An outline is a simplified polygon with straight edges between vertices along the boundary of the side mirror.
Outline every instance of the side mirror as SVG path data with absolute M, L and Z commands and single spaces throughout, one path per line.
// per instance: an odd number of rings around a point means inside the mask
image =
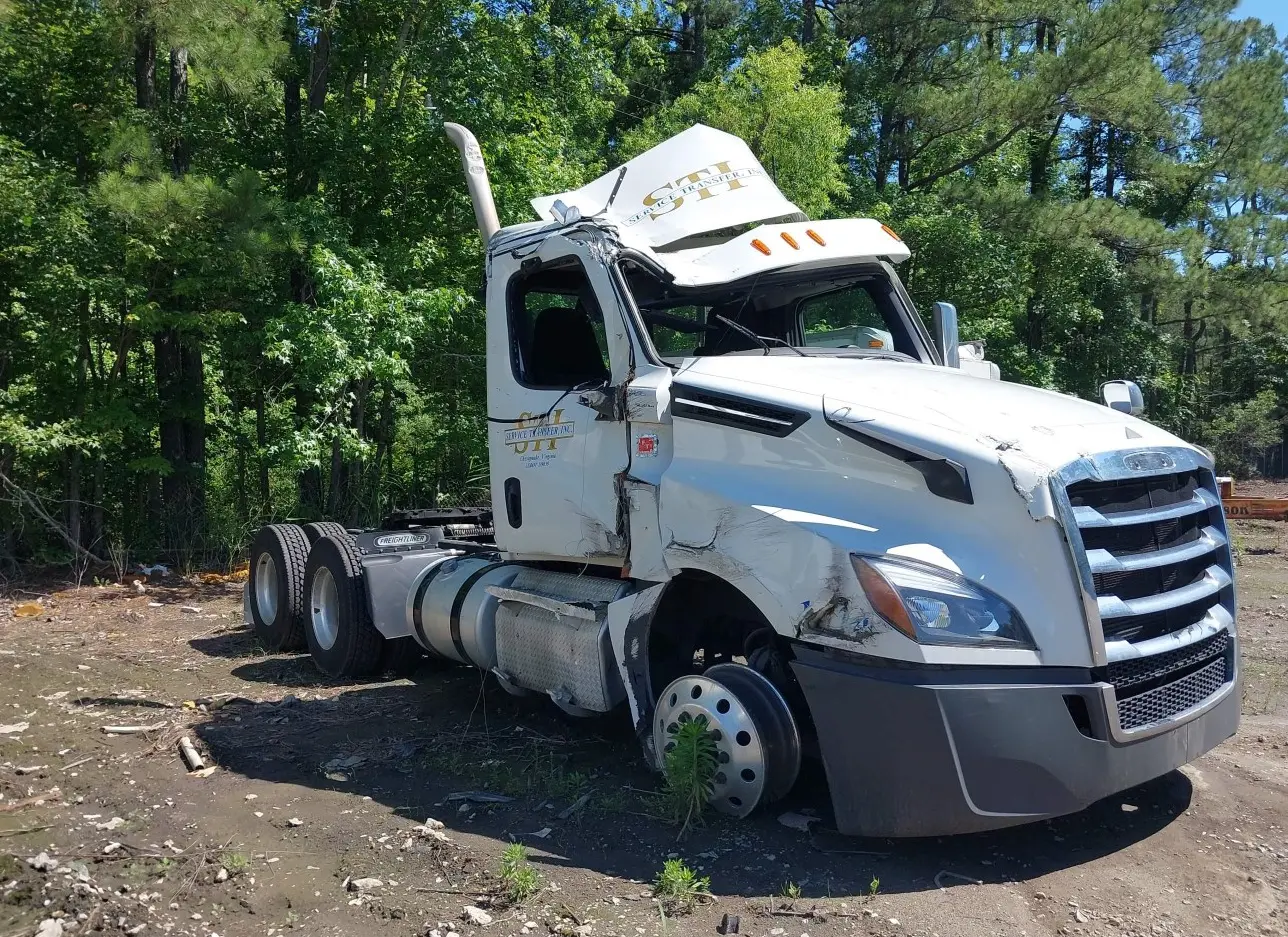
M 935 302 L 933 308 L 934 339 L 945 367 L 960 368 L 959 336 L 957 310 L 953 304 L 945 302 Z
M 1101 386 L 1101 396 L 1107 406 L 1116 411 L 1133 415 L 1138 415 L 1144 412 L 1144 404 L 1142 392 L 1135 382 L 1127 380 L 1108 381 Z

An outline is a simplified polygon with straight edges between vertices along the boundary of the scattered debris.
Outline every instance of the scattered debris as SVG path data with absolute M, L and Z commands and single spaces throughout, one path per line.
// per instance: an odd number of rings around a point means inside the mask
M 63 937 L 64 933 L 64 925 L 61 919 L 50 918 L 41 921 L 36 932 L 35 937 Z
M 57 869 L 59 862 L 55 859 L 51 858 L 46 852 L 42 851 L 35 856 L 27 859 L 27 864 L 32 868 L 42 872 L 51 872 Z
M 126 735 L 140 734 L 151 732 L 159 731 L 165 728 L 166 722 L 159 722 L 154 724 L 148 725 L 102 726 L 102 731 L 107 734 Z
M 382 880 L 372 877 L 364 877 L 362 878 L 346 880 L 348 890 L 360 893 L 382 888 L 384 884 Z
M 562 820 L 566 820 L 583 808 L 590 800 L 591 795 L 588 791 L 580 797 L 572 804 L 567 808 L 558 814 L 558 819 Z
M 16 723 L 0 725 L 0 735 L 8 735 L 21 733 L 26 731 L 30 726 L 29 722 L 24 721 Z
M 802 832 L 809 833 L 811 824 L 819 821 L 818 817 L 807 815 L 803 813 L 793 812 L 786 812 L 778 816 L 778 822 L 785 827 Z
M 123 844 L 117 841 L 111 841 L 102 850 L 103 855 L 110 855 L 120 849 Z
M 334 780 L 347 781 L 348 777 L 341 772 L 346 769 L 357 767 L 365 763 L 367 759 L 366 756 L 356 754 L 345 757 L 334 758 L 321 766 L 328 778 Z
M 455 792 L 448 795 L 438 805 L 450 802 L 463 801 L 484 804 L 498 804 L 514 802 L 514 798 L 503 794 L 483 791 L 468 791 L 464 792 Z
M 119 828 L 125 824 L 125 820 L 118 816 L 114 816 L 106 822 L 94 824 L 97 830 L 104 831 L 113 831 Z
M 0 804 L 0 813 L 10 813 L 29 806 L 40 806 L 50 801 L 57 800 L 61 795 L 59 788 L 55 787 L 45 793 L 31 796 L 23 799 Z
M 226 868 L 221 866 L 218 870 L 215 877 L 215 883 L 221 883 L 226 882 L 230 876 Z
M 740 923 L 740 918 L 736 915 L 731 915 L 727 913 L 723 915 L 721 923 L 717 928 L 717 933 L 723 935 L 735 935 L 739 933 Z
M 476 926 L 483 927 L 490 925 L 493 920 L 492 916 L 478 907 L 472 905 L 468 905 L 464 907 L 462 916 L 472 924 Z
M 288 826 L 293 827 L 299 827 L 304 825 L 304 822 L 300 819 L 295 817 L 291 817 L 287 822 Z
M 195 606 L 180 606 L 180 613 L 193 614 L 201 614 L 203 608 Z
M 14 617 L 37 617 L 44 613 L 45 610 L 42 604 L 38 602 L 25 602 L 15 606 L 12 613 Z
M 33 774 L 37 772 L 48 768 L 50 766 L 41 764 L 43 765 L 27 766 L 17 766 L 14 768 L 15 774 L 20 776 L 23 775 Z
M 551 827 L 545 827 L 540 830 L 532 832 L 527 835 L 537 838 L 546 839 L 553 831 Z
M 947 870 L 942 870 L 934 877 L 934 884 L 942 890 L 946 890 L 940 879 L 947 877 L 954 878 L 971 884 L 982 885 L 984 881 Z
M 190 777 L 207 778 L 217 771 L 217 766 L 212 765 L 195 771 L 190 772 Z
M 205 767 L 204 761 L 188 736 L 180 737 L 178 744 L 181 756 L 190 771 L 194 771 L 199 770 Z
M 139 571 L 147 576 L 157 575 L 165 577 L 171 574 L 168 566 L 159 563 L 150 565 L 139 565 Z

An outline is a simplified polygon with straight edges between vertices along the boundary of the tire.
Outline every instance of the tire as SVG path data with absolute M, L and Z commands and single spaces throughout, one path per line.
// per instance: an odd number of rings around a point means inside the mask
M 427 655 L 412 636 L 393 639 L 384 639 L 381 660 L 378 670 L 382 673 L 392 673 L 398 676 L 408 676 L 415 672 L 421 664 L 427 660 Z
M 353 540 L 352 536 L 341 523 L 330 521 L 306 523 L 302 528 L 310 547 L 323 537 L 332 536 L 340 540 Z
M 364 577 L 356 547 L 347 536 L 343 539 L 328 535 L 318 540 L 310 551 L 304 577 L 305 603 L 305 636 L 315 664 L 322 673 L 334 677 L 370 676 L 380 671 L 385 641 L 371 622 Z
M 304 579 L 309 546 L 303 531 L 294 524 L 273 524 L 261 529 L 251 544 L 249 585 L 254 633 L 261 644 L 270 652 L 298 650 L 304 648 Z

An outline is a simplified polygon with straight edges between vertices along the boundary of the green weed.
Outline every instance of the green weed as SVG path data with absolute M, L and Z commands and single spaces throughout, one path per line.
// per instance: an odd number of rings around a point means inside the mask
M 717 750 L 705 717 L 701 715 L 694 719 L 680 723 L 671 737 L 671 746 L 664 756 L 665 787 L 663 793 L 663 801 L 667 816 L 681 827 L 679 838 L 684 837 L 692 827 L 700 823 L 712 792 L 717 766 Z
M 233 851 L 223 853 L 221 857 L 221 864 L 228 872 L 230 877 L 244 873 L 249 870 L 250 864 L 250 860 L 245 854 Z
M 705 900 L 709 895 L 710 878 L 706 877 L 699 878 L 681 859 L 665 860 L 663 868 L 654 881 L 653 893 L 664 913 L 681 914 L 690 912 L 698 901 Z
M 526 847 L 519 843 L 511 843 L 501 854 L 499 878 L 505 890 L 505 896 L 512 905 L 521 903 L 536 893 L 540 888 L 540 877 L 529 861 Z

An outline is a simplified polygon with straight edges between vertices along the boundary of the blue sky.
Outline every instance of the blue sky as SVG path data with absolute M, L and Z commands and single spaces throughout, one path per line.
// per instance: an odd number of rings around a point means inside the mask
M 1281 40 L 1288 36 L 1288 0 L 1241 0 L 1234 16 L 1241 18 L 1246 17 L 1255 17 L 1263 21 L 1274 25 L 1278 36 Z

